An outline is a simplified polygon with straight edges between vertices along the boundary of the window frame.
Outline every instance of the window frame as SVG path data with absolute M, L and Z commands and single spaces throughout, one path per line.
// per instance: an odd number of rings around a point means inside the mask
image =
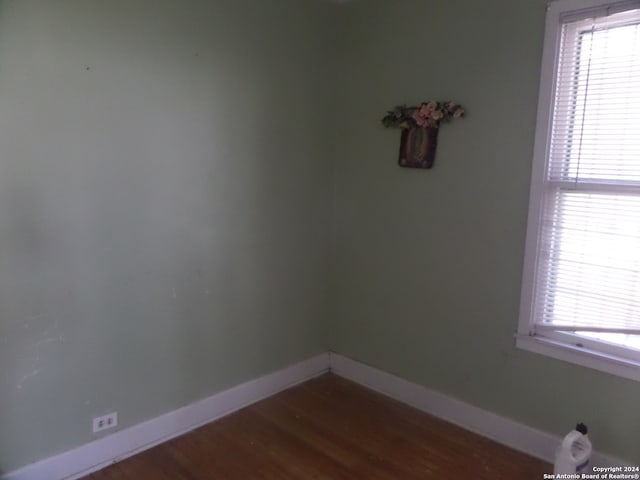
M 607 342 L 563 332 L 555 332 L 549 335 L 534 335 L 533 328 L 535 303 L 534 303 L 538 245 L 541 239 L 541 223 L 548 184 L 546 177 L 548 162 L 547 156 L 551 135 L 551 127 L 556 86 L 557 71 L 562 25 L 561 18 L 568 14 L 588 10 L 610 8 L 640 8 L 640 0 L 609 1 L 597 0 L 557 0 L 548 4 L 546 18 L 534 148 L 529 204 L 518 329 L 516 335 L 516 344 L 518 348 L 637 381 L 640 381 L 640 360 L 616 354 L 616 349 L 609 348 Z

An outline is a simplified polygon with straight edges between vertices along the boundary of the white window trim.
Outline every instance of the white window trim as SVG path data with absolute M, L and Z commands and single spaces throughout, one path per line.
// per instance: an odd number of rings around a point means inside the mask
M 546 175 L 548 144 L 550 136 L 553 97 L 557 72 L 557 59 L 561 30 L 561 16 L 569 12 L 610 6 L 615 5 L 616 7 L 630 5 L 640 7 L 640 1 L 636 0 L 613 1 L 593 0 L 558 0 L 550 2 L 547 8 L 536 127 L 525 251 L 518 330 L 516 334 L 516 344 L 518 348 L 633 380 L 640 381 L 640 362 L 589 348 L 589 342 L 584 342 L 582 337 L 566 334 L 566 342 L 540 336 L 533 336 L 531 325 L 533 308 L 534 284 L 536 275 L 537 255 L 542 210 L 543 190 L 543 181 Z

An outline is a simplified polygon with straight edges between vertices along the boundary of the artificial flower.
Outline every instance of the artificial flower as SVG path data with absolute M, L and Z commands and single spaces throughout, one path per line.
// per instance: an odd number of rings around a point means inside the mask
M 407 129 L 417 127 L 431 127 L 435 128 L 439 127 L 440 123 L 445 122 L 465 116 L 465 110 L 457 103 L 450 101 L 440 102 L 432 101 L 422 102 L 419 107 L 408 107 L 405 105 L 395 107 L 394 110 L 388 112 L 382 120 L 383 126 Z

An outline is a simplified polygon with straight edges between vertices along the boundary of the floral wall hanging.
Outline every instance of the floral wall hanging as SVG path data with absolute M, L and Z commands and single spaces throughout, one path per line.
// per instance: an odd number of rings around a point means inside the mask
M 459 104 L 449 101 L 444 102 L 438 101 L 422 102 L 419 107 L 397 106 L 383 117 L 382 122 L 385 127 L 402 129 L 400 149 L 398 162 L 401 167 L 428 169 L 432 168 L 434 162 L 437 143 L 438 131 L 441 123 L 465 116 L 465 111 Z

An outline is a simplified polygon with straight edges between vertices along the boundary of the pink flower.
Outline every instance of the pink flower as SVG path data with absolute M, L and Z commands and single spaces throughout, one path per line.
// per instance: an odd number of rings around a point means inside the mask
M 416 110 L 412 113 L 412 117 L 415 122 L 417 126 L 421 127 L 425 125 L 427 122 L 427 117 L 423 114 L 421 112 L 421 108 L 420 110 Z

